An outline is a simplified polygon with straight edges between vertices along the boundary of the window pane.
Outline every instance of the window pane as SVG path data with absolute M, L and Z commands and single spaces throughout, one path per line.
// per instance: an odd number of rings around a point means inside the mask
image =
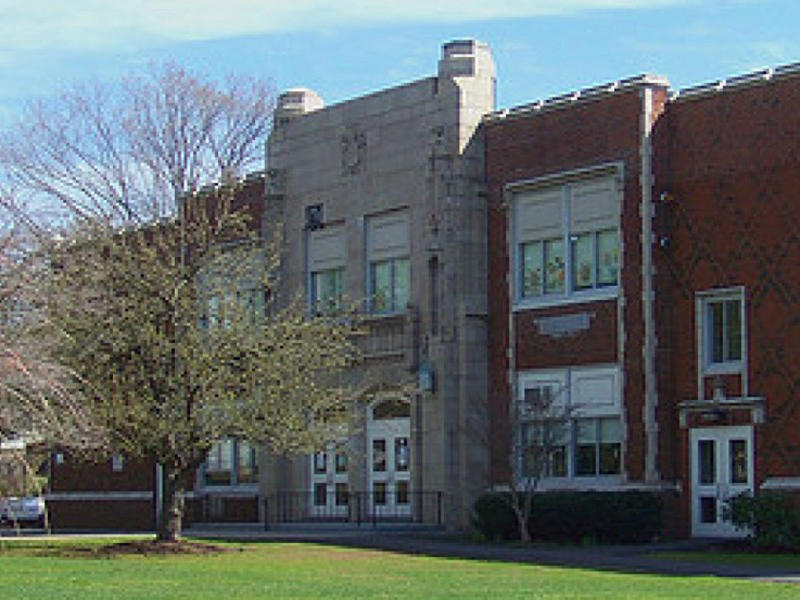
M 335 483 L 335 502 L 337 506 L 344 506 L 348 505 L 349 496 L 348 483 Z
M 709 363 L 719 363 L 724 362 L 724 319 L 723 304 L 719 302 L 708 303 L 707 309 L 708 319 L 708 337 Z
M 241 484 L 246 483 L 254 483 L 257 481 L 258 473 L 257 456 L 255 448 L 247 442 L 243 441 L 239 441 L 236 445 L 237 449 L 237 483 Z
M 408 471 L 409 469 L 409 441 L 407 437 L 399 437 L 395 439 L 395 471 L 399 472 Z
M 699 499 L 700 505 L 700 521 L 703 523 L 717 523 L 717 499 L 714 497 L 702 497 Z
M 344 271 L 343 267 L 319 272 L 312 273 L 312 301 L 316 311 L 322 314 L 329 314 L 338 310 L 341 306 L 341 301 L 343 294 Z
M 370 264 L 371 276 L 371 282 L 372 304 L 371 302 L 372 311 L 378 313 L 389 312 L 391 309 L 391 301 L 392 297 L 391 290 L 391 279 L 392 267 L 390 261 L 384 261 Z
M 730 483 L 739 484 L 748 484 L 748 461 L 746 440 L 740 439 L 736 440 L 730 440 L 729 444 L 730 464 Z
M 314 474 L 322 474 L 326 473 L 327 469 L 327 452 L 318 452 L 314 454 L 314 458 L 313 462 L 314 466 Z
M 564 246 L 563 239 L 558 239 L 548 240 L 544 242 L 545 263 L 546 278 L 545 276 L 545 293 L 560 293 L 564 291 L 565 279 L 565 269 Z
M 407 257 L 402 259 L 394 259 L 394 294 L 392 310 L 397 311 L 403 311 L 407 309 L 409 303 L 410 293 L 410 261 Z
M 698 452 L 699 484 L 712 485 L 716 483 L 716 471 L 715 448 L 715 442 L 712 440 L 702 440 L 698 442 Z
M 594 286 L 594 263 L 593 250 L 594 234 L 587 233 L 574 237 L 571 243 L 572 247 L 572 278 L 574 289 L 586 289 Z
M 322 483 L 317 483 L 314 487 L 314 505 L 319 507 L 320 506 L 325 506 L 327 503 L 327 488 L 326 484 Z
M 386 491 L 386 482 L 375 482 L 373 485 L 373 500 L 375 505 L 385 505 L 387 500 Z
M 386 439 L 375 439 L 372 444 L 373 448 L 373 471 L 378 472 L 382 472 L 386 471 Z
M 593 419 L 581 419 L 576 421 L 576 460 L 575 468 L 577 476 L 597 475 L 597 448 L 598 444 L 597 425 L 597 421 Z
M 396 484 L 396 496 L 395 501 L 397 505 L 407 505 L 409 502 L 409 482 L 405 481 L 397 481 Z
M 726 340 L 727 350 L 725 359 L 729 361 L 739 361 L 742 357 L 742 342 L 741 305 L 739 300 L 730 300 L 725 302 Z
M 542 242 L 527 243 L 522 245 L 521 260 L 521 293 L 522 297 L 530 297 L 543 295 L 543 279 L 542 275 L 543 255 L 543 246 Z
M 226 439 L 218 442 L 213 446 L 207 457 L 205 473 L 205 481 L 206 485 L 232 485 L 233 456 L 233 439 Z
M 597 283 L 599 286 L 616 284 L 618 279 L 619 253 L 618 233 L 616 229 L 602 231 L 597 234 Z
M 345 453 L 337 453 L 335 456 L 335 469 L 336 473 L 346 473 L 348 468 L 348 455 Z
M 621 444 L 622 432 L 620 419 L 616 418 L 605 418 L 600 420 L 600 475 L 620 474 L 621 470 Z

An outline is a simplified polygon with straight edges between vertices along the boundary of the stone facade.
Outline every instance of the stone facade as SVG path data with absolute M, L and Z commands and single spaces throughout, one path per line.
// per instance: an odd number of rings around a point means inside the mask
M 472 429 L 486 396 L 486 218 L 482 199 L 484 158 L 479 126 L 483 116 L 494 107 L 495 66 L 487 46 L 467 40 L 444 45 L 438 75 L 326 108 L 311 90 L 291 90 L 280 97 L 267 155 L 271 207 L 280 213 L 285 243 L 282 286 L 287 295 L 309 291 L 317 253 L 312 246 L 327 232 L 340 231 L 344 294 L 347 301 L 359 303 L 367 310 L 370 334 L 363 344 L 368 371 L 389 390 L 415 380 L 421 368 L 433 374 L 435 385 L 410 397 L 411 443 L 411 491 L 445 493 L 444 516 L 449 524 L 465 526 L 471 501 L 486 485 L 487 460 Z M 371 239 L 371 230 L 393 214 L 405 222 L 401 254 L 411 263 L 407 304 L 387 311 L 371 308 L 370 253 L 381 236 L 390 235 L 388 225 Z M 271 468 L 280 477 L 264 479 L 264 493 L 286 490 L 311 491 L 310 462 L 305 459 Z M 348 483 L 350 491 L 369 491 L 369 442 L 363 435 L 352 441 Z M 321 208 L 321 222 L 310 226 L 308 208 Z

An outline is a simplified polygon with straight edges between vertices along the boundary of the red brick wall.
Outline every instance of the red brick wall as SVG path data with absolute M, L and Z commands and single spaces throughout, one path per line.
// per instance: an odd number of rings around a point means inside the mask
M 515 322 L 516 366 L 517 370 L 557 367 L 579 363 L 585 364 L 600 363 L 615 363 L 618 359 L 618 350 L 617 301 L 611 300 L 561 306 L 519 312 Z M 536 321 L 544 318 L 557 317 L 584 314 L 589 315 L 589 328 L 563 337 L 555 337 L 541 333 Z
M 504 203 L 504 187 L 511 182 L 619 161 L 623 166 L 622 244 L 623 248 L 621 285 L 627 300 L 623 308 L 625 324 L 624 383 L 624 402 L 628 427 L 627 472 L 634 480 L 642 477 L 644 462 L 644 433 L 642 421 L 644 385 L 641 351 L 643 334 L 641 296 L 640 140 L 643 104 L 640 89 L 633 90 L 558 109 L 489 122 L 486 128 L 486 165 L 489 194 L 489 360 L 492 481 L 498 485 L 508 480 L 508 456 L 509 452 L 508 407 L 510 392 L 508 378 L 509 258 L 507 244 L 507 212 Z M 517 364 L 521 369 L 617 361 L 617 302 L 602 301 L 584 305 L 518 313 L 516 325 Z M 543 340 L 535 331 L 534 319 L 555 313 L 566 314 L 579 310 L 596 314 L 588 330 L 563 341 Z M 656 107 L 663 105 L 664 93 L 658 90 Z
M 50 500 L 47 504 L 51 525 L 56 530 L 95 530 L 136 531 L 151 530 L 155 529 L 153 501 L 149 500 L 105 500 L 101 501 L 79 500 Z
M 57 463 L 56 459 L 51 459 L 50 482 L 50 491 L 55 492 L 84 491 L 149 491 L 154 489 L 155 469 L 154 463 L 142 460 L 125 460 L 122 471 L 116 472 L 112 469 L 111 458 L 99 459 L 95 461 L 70 459 L 68 455 L 62 465 Z
M 673 406 L 697 396 L 697 342 L 695 328 L 695 295 L 697 291 L 743 285 L 746 289 L 749 393 L 766 399 L 766 423 L 756 426 L 756 470 L 759 482 L 769 476 L 800 476 L 800 378 L 796 367 L 800 364 L 800 147 L 800 78 L 795 77 L 671 103 L 655 132 L 658 190 L 671 194 L 671 200 L 659 206 L 661 226 L 670 243 L 660 254 L 663 288 L 659 316 L 660 333 L 666 352 L 661 362 L 669 380 L 662 380 L 663 397 Z M 742 392 L 739 378 L 725 377 L 727 396 L 737 396 Z M 688 479 L 688 462 L 682 450 L 683 473 L 682 478 Z M 737 422 L 748 417 L 737 415 Z M 710 382 L 705 382 L 709 394 Z

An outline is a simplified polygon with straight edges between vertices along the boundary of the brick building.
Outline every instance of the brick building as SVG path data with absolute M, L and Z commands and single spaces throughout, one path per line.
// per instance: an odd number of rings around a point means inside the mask
M 797 489 L 800 421 L 796 408 L 795 305 L 800 277 L 796 269 L 800 188 L 800 121 L 796 110 L 800 84 L 800 68 L 790 66 L 670 94 L 664 79 L 645 76 L 585 90 L 488 116 L 485 122 L 488 190 L 490 283 L 489 408 L 495 435 L 492 446 L 492 484 L 501 485 L 515 472 L 514 439 L 536 424 L 514 419 L 535 399 L 545 397 L 571 409 L 542 482 L 544 488 L 589 490 L 651 489 L 664 494 L 671 533 L 678 535 L 736 535 L 721 513 L 725 499 L 739 492 L 764 488 Z
M 290 90 L 281 96 L 269 145 L 266 175 L 252 190 L 265 222 L 281 222 L 286 246 L 282 277 L 287 292 L 304 291 L 311 310 L 326 310 L 345 300 L 362 301 L 372 329 L 363 346 L 379 390 L 363 403 L 363 431 L 310 457 L 284 459 L 257 452 L 239 440 L 222 441 L 200 474 L 194 494 L 196 510 L 212 518 L 308 520 L 388 515 L 466 526 L 471 502 L 480 491 L 505 486 L 526 467 L 515 451 L 516 442 L 539 426 L 528 407 L 547 398 L 563 417 L 541 484 L 543 490 L 651 490 L 664 497 L 669 535 L 736 535 L 720 517 L 724 499 L 744 490 L 777 489 L 800 491 L 800 349 L 800 260 L 800 66 L 794 65 L 676 92 L 660 77 L 640 76 L 493 113 L 494 66 L 488 47 L 475 41 L 445 44 L 436 76 L 327 107 L 311 89 Z M 109 464 L 102 482 L 91 484 L 93 475 L 54 464 L 51 499 L 56 525 L 73 526 L 77 501 L 84 516 L 104 514 L 95 502 L 139 502 L 152 515 L 153 465 L 124 483 Z M 131 523 L 118 503 L 109 527 Z M 413 379 L 420 383 L 416 393 L 399 393 Z M 434 511 L 422 494 L 437 494 Z

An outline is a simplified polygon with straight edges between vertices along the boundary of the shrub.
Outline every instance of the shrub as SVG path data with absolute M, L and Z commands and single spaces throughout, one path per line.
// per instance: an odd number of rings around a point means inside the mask
M 724 518 L 740 529 L 747 531 L 754 544 L 763 548 L 790 550 L 800 550 L 800 512 L 793 508 L 786 494 L 776 491 L 763 491 L 755 495 L 746 492 L 729 499 L 723 513 Z
M 544 541 L 579 543 L 636 543 L 649 542 L 661 535 L 663 520 L 663 502 L 658 494 L 650 492 L 626 491 L 622 492 L 559 492 L 539 493 L 534 496 L 529 523 L 530 532 L 533 539 Z M 486 539 L 519 539 L 518 525 L 510 503 L 510 492 L 485 494 L 476 501 L 473 513 L 473 526 Z

